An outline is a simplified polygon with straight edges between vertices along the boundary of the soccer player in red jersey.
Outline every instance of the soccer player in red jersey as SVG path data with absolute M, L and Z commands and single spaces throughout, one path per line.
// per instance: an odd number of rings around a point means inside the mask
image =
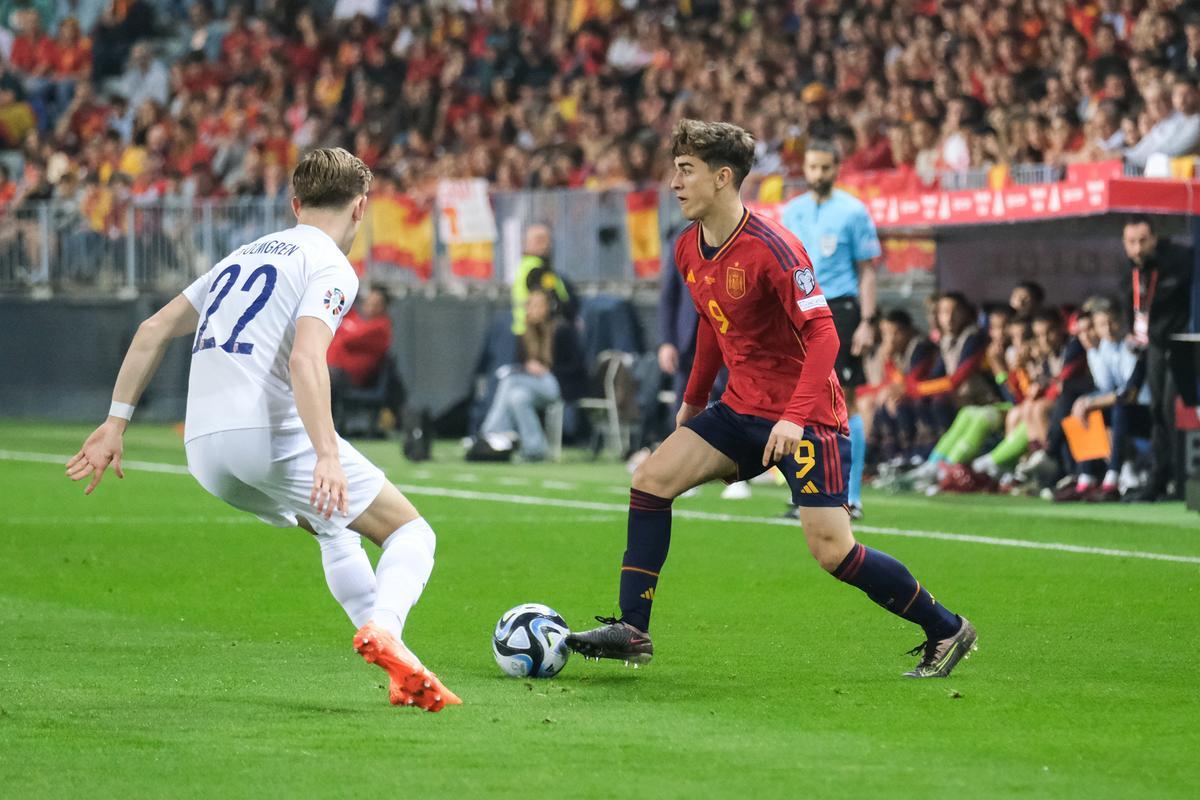
M 671 184 L 686 218 L 696 221 L 678 238 L 675 261 L 700 315 L 694 364 L 674 433 L 636 470 L 632 482 L 627 544 L 620 575 L 620 619 L 597 617 L 601 627 L 568 636 L 568 646 L 588 658 L 613 658 L 637 664 L 648 662 L 654 653 L 648 625 L 659 575 L 669 549 L 672 499 L 713 479 L 746 480 L 778 463 L 790 486 L 810 552 L 835 578 L 860 588 L 876 603 L 923 628 L 926 638 L 918 665 L 905 675 L 918 678 L 946 676 L 975 645 L 974 626 L 938 603 L 898 560 L 854 541 L 845 495 L 850 459 L 846 406 L 834 367 L 840 343 L 829 310 L 802 244 L 783 227 L 743 207 L 739 188 L 754 163 L 754 138 L 734 124 L 681 120 L 674 132 L 672 146 L 675 170 Z M 728 366 L 729 382 L 720 402 L 704 407 L 720 364 Z

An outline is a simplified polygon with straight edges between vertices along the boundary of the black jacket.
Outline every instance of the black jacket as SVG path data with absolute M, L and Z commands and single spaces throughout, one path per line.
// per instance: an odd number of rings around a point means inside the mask
M 1157 272 L 1157 281 L 1149 309 L 1149 341 L 1154 347 L 1165 348 L 1169 346 L 1172 335 L 1187 331 L 1189 325 L 1192 285 L 1195 268 L 1195 258 L 1193 249 L 1161 238 L 1155 252 L 1147 261 L 1146 266 L 1141 271 L 1141 296 L 1144 302 L 1149 290 L 1153 274 Z

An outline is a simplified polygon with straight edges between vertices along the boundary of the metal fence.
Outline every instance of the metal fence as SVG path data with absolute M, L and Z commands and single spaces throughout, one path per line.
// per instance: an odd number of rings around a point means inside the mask
M 0 292 L 34 294 L 74 293 L 95 296 L 178 291 L 237 247 L 270 232 L 290 227 L 295 222 L 287 199 L 244 198 L 213 201 L 165 200 L 153 203 L 135 203 L 117 207 L 85 195 L 79 200 L 28 204 L 0 216 Z M 431 286 L 436 289 L 499 286 L 508 283 L 520 255 L 524 229 L 533 222 L 548 223 L 554 238 L 553 260 L 557 271 L 581 285 L 630 284 L 636 281 L 631 258 L 625 193 L 564 190 L 497 192 L 491 196 L 498 229 L 492 278 L 485 280 L 458 278 L 451 273 L 445 244 L 438 240 L 438 225 L 434 225 L 434 254 Z M 684 221 L 671 191 L 663 189 L 659 197 L 659 231 L 664 254 Z M 421 282 L 413 271 L 384 263 L 373 263 L 368 255 L 366 271 L 369 280 L 394 287 Z M 1055 166 L 1014 166 L 1010 179 L 1019 184 L 1061 181 L 1064 172 Z M 986 170 L 940 174 L 941 190 L 987 187 Z M 785 196 L 803 188 L 799 181 L 787 181 Z M 368 254 L 372 238 L 382 234 L 364 226 Z
M 114 208 L 91 208 L 74 201 L 53 201 L 34 204 L 0 216 L 0 291 L 73 291 L 96 294 L 128 294 L 146 290 L 177 291 L 221 259 L 237 245 L 295 223 L 287 202 L 259 199 L 240 199 L 227 201 L 197 203 L 174 201 Z
M 175 200 L 129 205 L 118 210 L 90 207 L 85 203 L 56 201 L 30 204 L 0 216 L 0 291 L 10 293 L 58 293 L 100 295 L 130 295 L 145 291 L 176 292 L 238 247 L 270 232 L 290 227 L 295 221 L 287 200 L 250 198 L 194 202 Z M 433 286 L 505 284 L 510 278 L 505 271 L 519 259 L 524 229 L 533 222 L 547 223 L 553 232 L 555 269 L 577 283 L 588 285 L 634 281 L 624 192 L 552 191 L 497 192 L 492 198 L 498 231 L 493 275 L 489 281 L 453 277 L 435 224 Z M 365 270 L 372 281 L 395 286 L 420 282 L 412 271 L 389 264 L 372 263 L 368 254 Z M 665 249 L 682 219 L 674 198 L 665 190 L 660 197 L 660 231 Z M 381 234 L 365 226 L 361 232 L 370 254 L 371 237 Z

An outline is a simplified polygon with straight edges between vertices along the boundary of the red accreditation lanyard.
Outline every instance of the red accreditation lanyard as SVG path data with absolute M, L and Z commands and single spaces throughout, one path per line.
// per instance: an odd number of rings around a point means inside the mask
M 1143 308 L 1141 285 L 1141 269 L 1133 269 L 1133 306 L 1134 310 L 1133 333 L 1136 340 L 1143 345 L 1149 344 L 1149 312 L 1156 290 L 1159 274 L 1157 270 L 1153 271 L 1150 276 L 1150 280 L 1145 299 L 1145 307 Z

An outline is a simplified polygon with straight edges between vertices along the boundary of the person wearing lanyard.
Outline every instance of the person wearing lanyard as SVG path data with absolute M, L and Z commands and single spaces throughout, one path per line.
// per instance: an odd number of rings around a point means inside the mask
M 862 517 L 861 488 L 867 441 L 862 419 L 855 411 L 854 389 L 866 383 L 859 356 L 872 344 L 872 333 L 869 321 L 876 313 L 876 261 L 882 254 L 875 226 L 864 204 L 845 191 L 834 188 L 840 166 L 840 154 L 832 143 L 820 140 L 809 141 L 804 160 L 804 173 L 810 192 L 788 201 L 782 212 L 781 223 L 802 242 L 813 264 L 817 278 L 826 294 L 840 341 L 836 372 L 846 393 L 847 404 L 852 414 L 849 421 L 852 452 L 852 466 L 848 495 L 851 517 L 857 519 Z
M 1145 492 L 1136 494 L 1132 499 L 1150 501 L 1170 498 L 1169 483 L 1175 478 L 1176 454 L 1175 407 L 1176 389 L 1170 371 L 1169 359 L 1171 336 L 1187 329 L 1190 313 L 1191 284 L 1195 267 L 1195 257 L 1192 249 L 1158 237 L 1148 216 L 1133 216 L 1126 221 L 1123 231 L 1123 245 L 1131 267 L 1133 322 L 1132 340 L 1145 350 L 1146 377 L 1151 397 L 1152 445 L 1155 461 L 1150 483 Z M 1177 497 L 1181 490 L 1181 481 L 1176 479 L 1174 493 Z

